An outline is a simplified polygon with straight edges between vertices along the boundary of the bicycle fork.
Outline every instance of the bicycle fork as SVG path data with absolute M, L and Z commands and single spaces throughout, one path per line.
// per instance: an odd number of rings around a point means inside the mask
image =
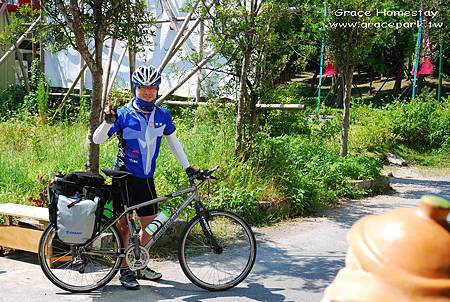
M 223 248 L 220 246 L 211 230 L 210 226 L 208 221 L 212 218 L 209 212 L 198 199 L 195 203 L 195 208 L 196 212 L 199 217 L 200 221 L 200 224 L 204 234 L 208 240 L 215 254 L 220 254 L 223 252 Z

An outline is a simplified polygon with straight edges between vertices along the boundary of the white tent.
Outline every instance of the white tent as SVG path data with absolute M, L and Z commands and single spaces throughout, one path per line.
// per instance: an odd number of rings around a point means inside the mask
M 45 52 L 45 74 L 50 79 L 52 87 L 63 87 L 67 88 L 71 86 L 78 74 L 82 64 L 80 56 L 74 49 L 70 48 L 56 53 Z M 141 52 L 136 55 L 136 66 L 143 64 L 147 64 L 159 66 L 167 51 L 174 40 L 177 34 L 176 30 L 170 28 L 170 22 L 159 22 L 157 26 L 155 34 L 149 44 L 145 47 L 145 51 Z M 185 72 L 192 68 L 192 64 L 182 58 L 186 55 L 188 51 L 197 51 L 199 46 L 199 29 L 197 27 L 174 58 L 170 62 L 163 72 L 163 81 L 159 91 L 163 93 L 176 85 Z M 130 70 L 129 65 L 128 53 L 127 51 L 121 65 L 114 83 L 114 87 L 128 89 L 129 87 L 129 74 Z M 197 86 L 197 77 L 192 77 L 176 91 L 176 95 L 188 97 L 195 97 Z M 169 20 L 169 17 L 163 8 L 160 0 L 148 0 L 148 11 L 154 15 L 158 20 Z M 185 17 L 188 13 L 181 11 L 186 0 L 168 0 L 169 4 L 174 15 L 179 19 Z M 119 58 L 123 48 L 127 43 L 118 40 L 114 50 L 111 72 L 117 69 Z M 103 59 L 105 73 L 107 64 L 109 50 L 111 46 L 111 39 L 105 43 Z M 92 87 L 92 79 L 89 70 L 85 70 L 85 87 L 89 89 Z M 220 85 L 219 80 L 225 81 L 224 77 L 215 75 L 218 80 L 217 84 Z M 194 21 L 190 21 L 189 25 L 193 25 Z M 81 84 L 77 84 L 77 89 Z M 182 21 L 178 21 L 181 25 Z

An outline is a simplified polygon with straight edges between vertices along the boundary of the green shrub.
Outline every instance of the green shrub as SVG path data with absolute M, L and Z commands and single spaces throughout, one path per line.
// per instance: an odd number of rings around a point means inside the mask
M 26 94 L 26 91 L 23 85 L 10 85 L 4 90 L 0 92 L 0 122 L 6 121 L 16 116 L 24 101 L 24 98 Z
M 223 186 L 218 189 L 212 197 L 209 206 L 212 208 L 218 208 L 233 211 L 242 216 L 247 218 L 251 222 L 255 223 L 257 222 L 261 222 L 262 217 L 255 215 L 258 211 L 258 197 L 256 192 L 248 191 L 241 188 L 228 188 L 227 186 Z
M 430 124 L 430 133 L 428 138 L 430 142 L 431 146 L 443 147 L 447 146 L 450 141 L 450 98 L 444 99 L 436 106 L 436 110 L 432 113 Z
M 445 146 L 450 137 L 450 99 L 435 100 L 434 93 L 425 91 L 417 98 L 406 103 L 398 100 L 382 108 L 375 108 L 371 105 L 357 105 L 352 107 L 350 128 L 349 135 L 349 146 L 352 151 L 361 153 L 366 151 L 382 153 L 395 150 L 400 144 L 417 151 L 427 152 L 431 150 L 436 150 Z
M 396 137 L 397 141 L 409 147 L 419 149 L 435 149 L 440 148 L 450 134 L 450 100 L 437 100 L 430 94 L 423 94 L 416 98 L 405 104 L 397 102 L 386 108 L 394 112 L 394 124 L 393 133 Z
M 349 134 L 349 144 L 351 151 L 358 152 L 371 151 L 369 152 L 388 150 L 392 148 L 395 141 L 394 128 L 395 126 L 393 112 L 389 110 L 374 108 L 369 105 L 360 105 L 352 108 L 351 117 L 351 123 Z
M 329 147 L 318 139 L 287 135 L 278 137 L 268 138 L 259 143 L 256 158 L 261 170 L 267 173 L 264 177 L 279 185 L 282 191 L 292 202 L 297 214 L 312 209 L 319 203 L 335 201 L 338 197 L 359 195 L 361 191 L 354 188 L 349 181 L 353 179 L 371 179 L 380 174 L 382 166 L 377 159 L 360 156 L 354 157 L 349 156 L 344 158 L 340 157 L 334 148 Z
M 431 130 L 430 126 L 431 116 L 434 111 L 437 103 L 433 101 L 426 102 L 416 99 L 407 104 L 394 103 L 393 106 L 397 106 L 396 114 L 394 122 L 393 132 L 397 137 L 397 141 L 407 146 L 415 148 L 430 144 L 429 137 Z
M 295 110 L 268 110 L 261 113 L 259 117 L 260 124 L 263 125 L 264 130 L 271 136 L 277 136 L 285 134 L 310 134 L 310 129 L 306 120 L 306 114 L 311 112 L 309 111 Z M 309 96 L 309 90 L 306 90 L 304 87 L 297 83 L 291 83 L 279 87 L 266 95 L 262 100 L 264 103 L 287 104 L 307 104 L 307 108 L 311 108 L 310 104 L 308 103 L 311 98 Z
M 39 80 L 37 89 L 35 94 L 38 107 L 38 112 L 41 119 L 41 120 L 45 120 L 48 112 L 49 88 L 49 83 L 44 79 L 46 78 L 40 78 Z

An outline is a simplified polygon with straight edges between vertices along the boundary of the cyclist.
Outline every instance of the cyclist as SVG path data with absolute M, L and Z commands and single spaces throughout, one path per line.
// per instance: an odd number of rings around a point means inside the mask
M 104 121 L 95 131 L 93 137 L 94 143 L 99 144 L 105 141 L 115 133 L 118 139 L 118 152 L 114 164 L 114 169 L 131 172 L 134 176 L 127 179 L 127 192 L 130 205 L 135 205 L 156 198 L 156 192 L 153 179 L 162 136 L 165 136 L 170 149 L 189 176 L 196 173 L 199 169 L 191 167 L 181 144 L 175 134 L 175 127 L 168 109 L 154 105 L 161 82 L 161 73 L 152 66 L 140 66 L 134 72 L 132 76 L 133 91 L 134 97 L 128 104 L 115 111 L 109 105 L 104 109 L 105 117 Z M 157 280 L 163 276 L 159 273 L 154 271 L 147 267 L 136 275 L 129 269 L 124 258 L 120 267 L 120 279 L 122 286 L 128 289 L 139 289 L 139 284 L 136 279 Z M 157 203 L 137 210 L 141 225 L 140 238 L 142 245 L 150 240 L 151 236 L 144 231 L 145 227 L 155 218 L 158 208 Z M 124 240 L 125 249 L 128 245 L 128 229 L 125 216 L 117 224 Z M 124 211 L 122 197 L 118 195 L 113 198 L 115 211 L 119 213 Z

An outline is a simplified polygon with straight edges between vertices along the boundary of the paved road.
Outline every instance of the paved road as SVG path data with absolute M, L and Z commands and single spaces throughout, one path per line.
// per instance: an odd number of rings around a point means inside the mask
M 255 230 L 258 241 L 258 255 L 255 267 L 245 282 L 233 289 L 225 292 L 208 292 L 193 286 L 183 274 L 177 262 L 160 262 L 154 263 L 156 269 L 163 273 L 164 280 L 157 282 L 141 282 L 141 289 L 137 291 L 127 291 L 121 288 L 117 277 L 103 290 L 88 294 L 69 294 L 53 286 L 45 277 L 36 263 L 34 254 L 14 253 L 7 257 L 0 258 L 0 301 L 59 301 L 180 301 L 192 302 L 201 301 L 272 301 L 319 302 L 325 286 L 332 281 L 336 273 L 343 266 L 346 248 L 346 233 L 354 222 L 364 215 L 383 212 L 393 208 L 415 206 L 421 195 L 428 193 L 438 194 L 450 200 L 450 173 L 443 175 L 432 175 L 420 173 L 414 168 L 395 170 L 391 183 L 396 192 L 390 196 L 384 195 L 343 203 L 340 207 L 324 211 L 321 217 L 298 219 L 272 227 Z

